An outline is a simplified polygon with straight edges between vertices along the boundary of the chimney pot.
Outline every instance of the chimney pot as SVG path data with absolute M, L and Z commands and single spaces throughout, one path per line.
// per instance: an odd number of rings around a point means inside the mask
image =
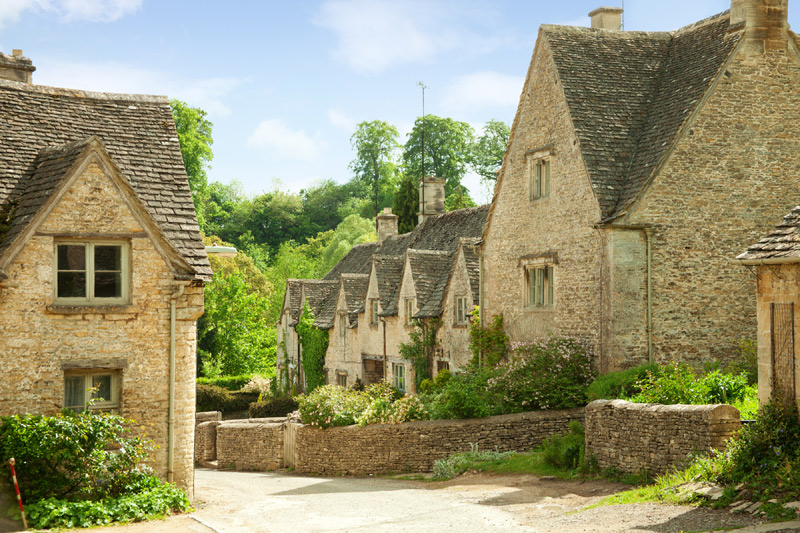
M 377 223 L 378 243 L 381 244 L 385 241 L 387 237 L 398 235 L 398 225 L 399 217 L 393 214 L 391 207 L 386 207 L 381 214 L 377 215 Z
M 418 222 L 421 223 L 426 219 L 441 214 L 445 212 L 445 178 L 427 176 L 419 183 L 419 202 L 420 210 L 418 216 Z
M 12 51 L 12 55 L 16 57 L 20 57 L 23 56 L 23 50 L 19 49 L 13 49 Z
M 600 7 L 588 13 L 591 18 L 591 27 L 596 29 L 611 30 L 621 30 L 621 17 L 624 9 L 617 7 Z

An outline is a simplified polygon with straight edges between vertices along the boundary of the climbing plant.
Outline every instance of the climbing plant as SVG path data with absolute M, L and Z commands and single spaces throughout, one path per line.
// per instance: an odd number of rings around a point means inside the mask
M 503 330 L 503 318 L 502 314 L 496 315 L 492 318 L 491 324 L 485 327 L 480 325 L 479 314 L 479 308 L 476 306 L 471 314 L 473 318 L 469 331 L 470 342 L 469 346 L 472 351 L 474 356 L 472 362 L 476 366 L 484 366 L 493 367 L 506 356 L 508 348 L 509 338 Z
M 432 355 L 436 344 L 436 336 L 441 323 L 440 318 L 427 321 L 415 321 L 415 326 L 410 335 L 410 339 L 409 343 L 401 343 L 399 349 L 401 357 L 411 362 L 414 370 L 414 380 L 415 386 L 418 390 L 421 382 L 426 379 L 431 379 L 431 368 Z
M 324 385 L 324 359 L 329 343 L 329 330 L 323 330 L 313 325 L 315 318 L 307 304 L 306 304 L 296 328 L 302 350 L 303 367 L 306 381 L 306 393 L 310 393 L 319 386 Z

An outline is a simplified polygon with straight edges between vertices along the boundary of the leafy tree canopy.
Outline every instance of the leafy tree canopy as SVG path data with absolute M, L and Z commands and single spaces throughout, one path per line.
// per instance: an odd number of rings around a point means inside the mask
M 426 175 L 446 178 L 445 195 L 448 196 L 463 188 L 461 181 L 466 171 L 474 136 L 473 130 L 470 124 L 427 114 L 424 118 L 424 171 Z M 412 176 L 418 181 L 422 174 L 422 144 L 423 118 L 419 117 L 416 121 L 404 147 L 403 161 L 405 165 L 406 174 Z
M 213 124 L 206 117 L 206 112 L 201 109 L 189 107 L 186 103 L 179 100 L 173 99 L 170 103 L 174 118 L 184 164 L 198 217 L 202 214 L 202 206 L 200 199 L 204 193 L 207 186 L 207 178 L 206 169 L 213 158 L 211 146 L 213 144 L 212 131 Z
M 497 178 L 497 173 L 500 169 L 507 146 L 510 134 L 510 127 L 504 122 L 493 119 L 485 124 L 483 131 L 471 148 L 469 163 L 474 172 L 481 176 L 482 181 L 494 183 Z
M 380 183 L 393 180 L 397 167 L 396 163 L 397 153 L 400 146 L 398 141 L 399 133 L 395 127 L 383 121 L 374 120 L 360 122 L 351 138 L 351 144 L 356 153 L 356 157 L 351 162 L 349 166 L 353 172 L 356 181 L 362 184 L 369 184 L 374 202 L 374 216 L 377 217 L 379 210 Z

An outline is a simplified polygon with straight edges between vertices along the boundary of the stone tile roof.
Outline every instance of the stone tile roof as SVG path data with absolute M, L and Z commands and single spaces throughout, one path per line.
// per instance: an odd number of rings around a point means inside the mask
M 542 26 L 542 35 L 549 45 L 602 216 L 613 217 L 628 207 L 651 179 L 691 115 L 738 43 L 741 32 L 729 32 L 729 15 L 725 12 L 672 33 L 662 32 L 621 32 L 561 26 Z
M 377 255 L 373 257 L 373 262 L 376 273 L 376 278 L 381 310 L 380 316 L 391 316 L 397 314 L 396 303 L 396 295 L 402 280 L 402 275 L 405 259 L 405 255 Z M 394 303 L 395 307 L 391 307 Z
M 309 307 L 315 318 L 314 325 L 322 329 L 328 329 L 332 326 L 335 313 L 337 291 L 339 287 L 339 281 L 331 280 L 303 280 L 303 303 L 300 307 L 301 314 L 305 303 L 308 303 Z
M 369 280 L 369 274 L 342 274 L 341 279 L 347 307 L 349 320 L 351 326 L 357 325 L 358 313 L 364 312 L 364 306 L 368 288 Z
M 377 242 L 372 242 L 353 245 L 351 250 L 322 278 L 326 280 L 338 280 L 343 273 L 369 273 L 371 258 L 380 248 Z
M 287 281 L 284 298 L 284 307 L 289 310 L 289 325 L 293 327 L 298 323 L 303 307 L 303 282 L 306 280 L 294 279 L 287 279 Z
M 446 251 L 409 249 L 408 254 L 408 263 L 414 283 L 418 308 L 420 311 L 413 316 L 419 318 L 426 318 L 440 315 L 442 299 L 454 258 L 454 253 Z
M 209 280 L 212 274 L 198 227 L 169 102 L 166 97 L 97 93 L 47 87 L 0 80 L 0 206 L 20 199 L 32 176 L 37 156 L 45 148 L 81 141 L 93 135 L 98 137 L 114 162 L 172 245 L 194 269 L 198 279 Z
M 756 263 L 763 261 L 774 263 L 780 263 L 782 259 L 791 262 L 800 258 L 800 206 L 797 206 L 783 218 L 782 222 L 775 227 L 770 233 L 748 248 L 746 252 L 737 256 L 737 260 Z
M 479 302 L 480 277 L 479 260 L 479 255 L 476 251 L 475 247 L 479 240 L 477 239 L 469 239 L 463 238 L 461 241 L 466 269 L 469 277 L 471 293 L 473 302 Z

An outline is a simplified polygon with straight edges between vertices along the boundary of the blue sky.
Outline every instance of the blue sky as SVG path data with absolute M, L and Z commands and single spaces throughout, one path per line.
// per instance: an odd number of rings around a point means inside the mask
M 353 156 L 349 140 L 358 121 L 380 119 L 396 125 L 404 139 L 421 110 L 420 80 L 426 84 L 426 112 L 468 122 L 477 128 L 491 118 L 512 122 L 540 23 L 589 26 L 588 12 L 601 5 L 621 6 L 621 0 L 520 1 L 446 0 L 219 1 L 185 0 L 0 0 L 0 50 L 22 49 L 36 67 L 34 83 L 89 90 L 132 93 L 165 94 L 206 110 L 214 126 L 214 159 L 209 177 L 224 183 L 237 178 L 249 194 L 273 189 L 277 178 L 283 187 L 296 191 L 326 177 L 342 182 L 351 177 L 347 166 Z M 727 0 L 625 1 L 625 27 L 629 30 L 672 30 L 729 8 Z M 478 201 L 489 199 L 472 175 L 465 181 Z M 790 6 L 789 25 L 800 28 L 800 19 Z

